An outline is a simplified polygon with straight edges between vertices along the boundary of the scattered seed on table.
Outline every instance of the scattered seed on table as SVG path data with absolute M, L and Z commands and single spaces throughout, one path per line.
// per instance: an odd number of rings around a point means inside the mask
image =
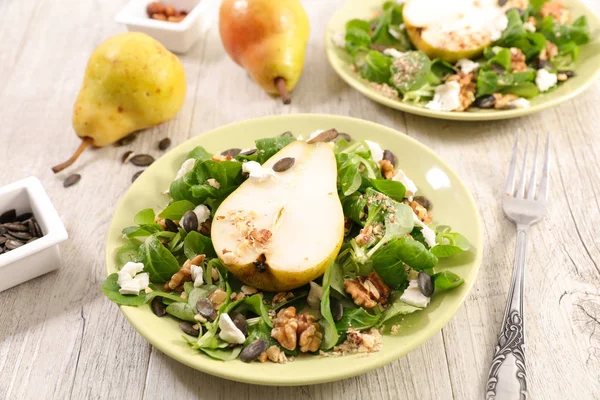
M 152 300 L 151 305 L 152 310 L 155 315 L 159 317 L 162 317 L 166 315 L 166 308 L 162 302 L 162 298 L 157 296 Z
M 396 167 L 397 163 L 397 158 L 394 154 L 394 153 L 389 150 L 385 149 L 383 153 L 383 159 L 389 161 L 392 165 L 392 166 Z
M 122 156 L 121 159 L 124 164 L 130 161 L 130 160 L 135 154 L 133 151 L 129 150 L 130 151 L 126 151 Z
M 122 146 L 127 145 L 131 143 L 136 139 L 137 135 L 138 134 L 133 133 L 119 140 L 114 144 L 117 146 Z
M 178 232 L 178 228 L 174 221 L 173 221 L 170 219 L 165 219 L 166 230 L 172 232 L 176 233 Z
M 196 309 L 199 314 L 204 317 L 210 320 L 213 320 L 215 316 L 214 304 L 207 298 L 202 298 L 197 301 L 196 305 Z
M 188 322 L 181 322 L 179 325 L 180 329 L 185 333 L 189 335 L 194 337 L 198 337 L 199 335 L 199 330 L 194 328 L 192 324 Z
M 419 288 L 422 294 L 427 297 L 431 297 L 434 291 L 434 286 L 432 277 L 424 271 L 420 271 L 417 278 Z
M 249 344 L 244 348 L 240 354 L 240 360 L 244 362 L 250 362 L 256 360 L 262 353 L 266 351 L 268 345 L 266 341 L 259 339 Z
M 232 148 L 222 152 L 221 155 L 227 157 L 227 156 L 234 157 L 240 154 L 241 150 L 242 149 L 236 148 Z
M 196 214 L 191 210 L 190 210 L 185 213 L 180 222 L 180 226 L 187 232 L 196 231 L 198 228 L 198 219 Z
M 307 143 L 328 142 L 329 142 L 335 139 L 338 135 L 338 134 L 337 130 L 332 128 L 324 131 L 320 133 L 316 136 L 313 138 L 309 140 L 307 140 Z
M 12 223 L 8 223 L 4 224 L 4 227 L 8 229 L 10 231 L 17 231 L 24 232 L 28 230 L 27 226 L 21 223 L 14 222 Z
M 132 157 L 131 156 L 130 162 L 135 165 L 141 167 L 143 167 L 151 165 L 155 160 L 151 155 L 145 154 L 139 154 Z
M 80 181 L 81 177 L 81 175 L 79 174 L 73 174 L 69 176 L 64 180 L 63 185 L 66 189 L 67 188 L 74 185 Z
M 133 182 L 141 175 L 144 170 L 141 170 L 137 172 L 132 176 L 131 182 Z
M 12 209 L 5 212 L 0 215 L 0 223 L 2 223 L 13 222 L 16 218 L 17 214 L 15 209 Z
M 281 159 L 274 164 L 272 168 L 275 172 L 283 172 L 289 169 L 293 166 L 295 162 L 295 158 L 291 157 L 286 157 Z
M 159 141 L 158 146 L 159 150 L 163 151 L 170 147 L 171 143 L 171 141 L 169 138 L 165 138 Z
M 12 250 L 22 246 L 24 245 L 24 243 L 15 239 L 10 239 L 5 242 L 5 246 L 8 250 Z

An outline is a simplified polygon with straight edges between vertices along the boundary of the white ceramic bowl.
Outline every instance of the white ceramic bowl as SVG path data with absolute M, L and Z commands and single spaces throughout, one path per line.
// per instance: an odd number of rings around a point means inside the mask
M 43 237 L 0 255 L 0 292 L 26 281 L 59 268 L 61 264 L 61 258 L 58 244 L 68 238 L 67 232 L 40 181 L 34 177 L 29 177 L 0 188 L 0 214 L 11 209 L 16 209 L 18 215 L 27 212 L 33 213 L 44 235 Z
M 163 4 L 172 6 L 177 10 L 187 11 L 188 15 L 180 22 L 171 22 L 151 19 L 147 14 L 146 10 L 147 6 L 153 0 L 131 0 L 115 17 L 116 22 L 127 25 L 128 31 L 142 32 L 154 38 L 160 42 L 168 49 L 177 53 L 186 53 L 202 35 L 207 32 L 217 15 L 219 4 L 217 0 L 163 0 Z

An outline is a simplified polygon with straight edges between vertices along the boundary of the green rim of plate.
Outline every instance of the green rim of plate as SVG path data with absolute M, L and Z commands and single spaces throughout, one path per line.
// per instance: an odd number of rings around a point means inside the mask
M 368 82 L 350 69 L 351 59 L 349 55 L 332 42 L 331 37 L 336 32 L 345 32 L 345 22 L 354 18 L 365 18 L 381 7 L 386 0 L 367 1 L 361 0 L 349 0 L 333 14 L 327 26 L 325 37 L 325 50 L 329 62 L 338 75 L 352 87 L 367 97 L 374 101 L 392 108 L 410 113 L 438 119 L 470 121 L 484 121 L 514 118 L 532 114 L 560 104 L 577 96 L 590 86 L 600 74 L 600 42 L 596 35 L 592 37 L 588 44 L 581 46 L 581 52 L 575 67 L 576 76 L 563 83 L 556 89 L 538 96 L 530 100 L 531 106 L 524 109 L 502 110 L 477 110 L 466 112 L 454 112 L 430 110 L 425 107 L 388 98 L 384 96 L 369 86 Z M 572 20 L 582 15 L 587 16 L 591 34 L 600 30 L 600 21 L 593 11 L 581 2 L 577 0 L 564 0 L 565 5 L 571 12 Z
M 285 364 L 265 363 L 244 363 L 238 360 L 226 362 L 214 360 L 191 349 L 185 342 L 175 320 L 168 317 L 158 319 L 147 305 L 140 307 L 120 307 L 121 311 L 134 328 L 155 347 L 175 360 L 203 372 L 231 380 L 264 385 L 302 385 L 323 383 L 343 379 L 367 372 L 392 362 L 418 347 L 441 330 L 458 310 L 473 286 L 482 261 L 483 241 L 481 221 L 473 198 L 465 185 L 453 170 L 430 149 L 413 139 L 392 129 L 367 121 L 345 117 L 313 114 L 295 114 L 255 119 L 226 125 L 190 139 L 172 150 L 156 161 L 135 180 L 118 204 L 108 230 L 106 244 L 106 270 L 108 274 L 116 272 L 115 257 L 116 248 L 121 245 L 121 229 L 132 224 L 134 214 L 143 208 L 152 207 L 157 211 L 167 203 L 168 197 L 160 193 L 167 188 L 184 159 L 186 153 L 196 146 L 201 145 L 214 152 L 231 147 L 251 147 L 254 139 L 277 135 L 288 130 L 306 136 L 316 130 L 334 127 L 359 139 L 370 138 L 395 152 L 405 172 L 417 183 L 422 193 L 432 200 L 434 220 L 449 224 L 462 233 L 470 240 L 474 248 L 459 265 L 441 264 L 439 270 L 450 268 L 465 279 L 465 283 L 452 291 L 434 296 L 428 308 L 402 319 L 398 336 L 385 335 L 383 349 L 379 352 L 366 355 L 357 354 L 340 357 L 305 356 Z

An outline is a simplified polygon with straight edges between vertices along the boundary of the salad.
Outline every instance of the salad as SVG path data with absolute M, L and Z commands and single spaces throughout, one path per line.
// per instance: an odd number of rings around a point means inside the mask
M 575 68 L 581 45 L 588 43 L 590 39 L 589 27 L 585 16 L 572 20 L 569 11 L 561 1 L 529 0 L 410 0 L 384 3 L 382 8 L 369 19 L 355 19 L 347 22 L 345 32 L 335 32 L 331 40 L 352 57 L 352 69 L 382 95 L 405 102 L 421 105 L 432 110 L 461 112 L 476 109 L 509 109 L 530 107 L 529 99 L 553 90 L 562 83 L 575 76 Z
M 379 351 L 382 345 L 382 332 L 397 334 L 402 315 L 420 311 L 429 305 L 432 296 L 439 296 L 463 283 L 463 279 L 451 271 L 436 271 L 437 260 L 470 250 L 469 241 L 448 226 L 434 223 L 431 202 L 420 193 L 415 183 L 400 169 L 398 157 L 371 141 L 355 141 L 348 134 L 330 130 L 314 132 L 306 141 L 287 132 L 278 137 L 259 139 L 252 149 L 230 149 L 216 155 L 199 146 L 189 152 L 169 188 L 170 201 L 163 210 L 143 209 L 133 217 L 134 225 L 122 229 L 123 245 L 117 249 L 115 262 L 119 271 L 108 276 L 101 288 L 108 299 L 122 306 L 149 306 L 157 317 L 169 317 L 179 322 L 183 339 L 192 348 L 215 359 L 286 363 L 301 354 L 329 356 Z M 320 226 L 315 230 L 314 219 L 321 211 Z M 285 248 L 283 260 L 278 264 L 277 253 Z M 294 201 L 300 198 L 303 207 L 296 211 Z M 258 215 L 254 220 L 242 218 L 245 213 Z M 242 261 L 246 255 L 253 255 L 249 262 Z M 301 234 L 308 225 L 310 235 Z M 269 213 L 274 206 L 275 220 Z

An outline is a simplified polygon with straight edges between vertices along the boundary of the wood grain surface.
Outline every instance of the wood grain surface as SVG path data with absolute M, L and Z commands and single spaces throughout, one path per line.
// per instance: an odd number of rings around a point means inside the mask
M 512 268 L 515 234 L 512 224 L 503 216 L 499 201 L 515 133 L 520 128 L 531 141 L 535 133 L 553 132 L 553 153 L 548 216 L 531 230 L 527 270 L 526 307 L 526 335 L 530 393 L 534 399 L 599 399 L 600 393 L 600 139 L 597 125 L 600 120 L 600 81 L 573 101 L 530 117 L 489 123 L 460 123 L 426 119 L 385 108 L 361 96 L 338 78 L 325 60 L 323 40 L 326 23 L 341 1 L 304 0 L 312 28 L 304 74 L 288 107 L 266 95 L 226 56 L 214 27 L 183 59 L 189 89 L 184 107 L 173 121 L 145 132 L 126 148 L 109 147 L 85 153 L 73 168 L 54 177 L 50 169 L 79 145 L 71 126 L 72 106 L 81 83 L 88 56 L 105 38 L 125 30 L 112 20 L 126 0 L 91 1 L 0 0 L 0 161 L 0 186 L 33 174 L 44 184 L 71 236 L 62 246 L 63 269 L 0 293 L 0 399 L 306 399 L 480 399 L 497 338 Z M 103 257 L 105 233 L 116 203 L 126 190 L 137 167 L 120 163 L 121 155 L 127 148 L 160 156 L 156 143 L 167 135 L 176 144 L 223 124 L 260 116 L 298 112 L 339 114 L 367 119 L 400 130 L 432 148 L 460 174 L 475 197 L 485 224 L 485 258 L 476 286 L 463 307 L 441 333 L 404 358 L 374 372 L 335 383 L 291 388 L 272 388 L 233 383 L 187 368 L 152 348 L 125 320 L 116 306 L 103 297 L 98 287 L 105 275 Z M 74 171 L 83 175 L 80 183 L 64 189 L 61 180 Z M 588 2 L 596 12 L 600 11 L 600 1 Z

